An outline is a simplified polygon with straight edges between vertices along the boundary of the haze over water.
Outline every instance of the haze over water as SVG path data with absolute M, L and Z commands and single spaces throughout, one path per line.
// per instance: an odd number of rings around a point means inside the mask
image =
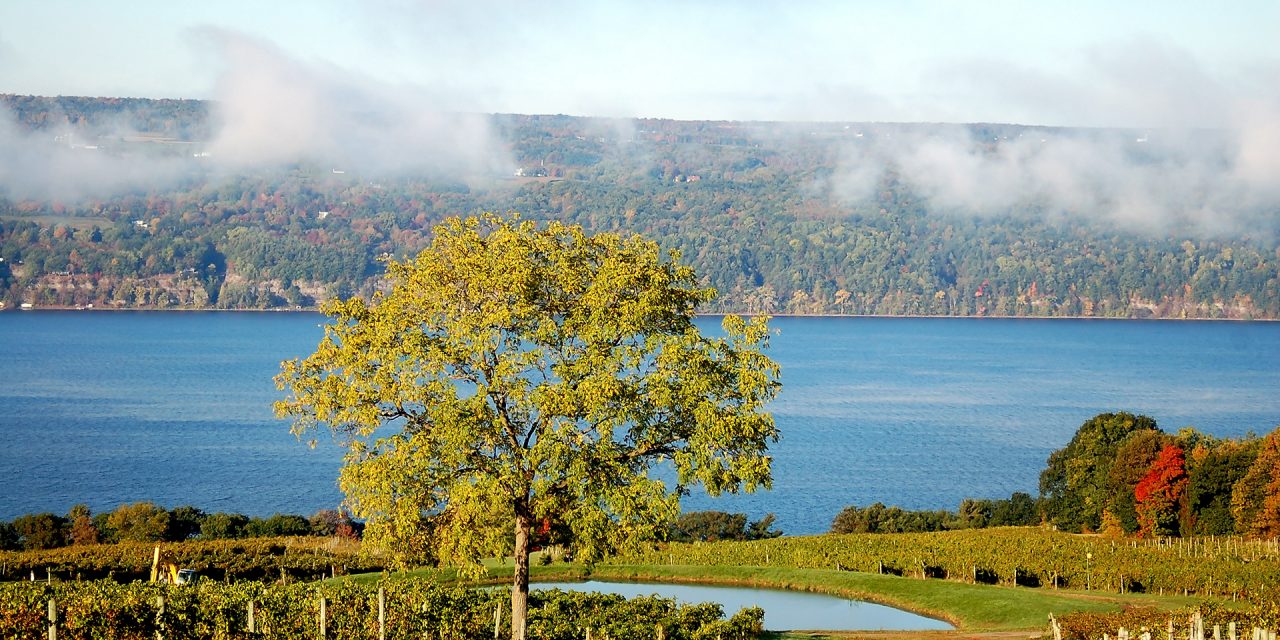
M 784 436 L 774 451 L 774 491 L 713 500 L 695 491 L 684 508 L 777 513 L 779 528 L 794 534 L 822 532 L 843 506 L 879 501 L 911 508 L 955 508 L 963 497 L 1007 497 L 1013 490 L 1037 494 L 1037 477 L 1049 452 L 1065 445 L 1081 422 L 1100 412 L 1125 410 L 1153 416 L 1167 432 L 1189 425 L 1221 438 L 1268 432 L 1280 423 L 1280 323 L 821 318 L 777 318 L 771 355 L 782 365 L 784 389 L 772 408 Z M 342 497 L 335 484 L 341 452 L 323 438 L 315 451 L 298 442 L 271 413 L 271 402 L 280 397 L 271 380 L 282 360 L 312 352 L 324 317 L 309 313 L 31 313 L 0 313 L 0 438 L 0 472 L 6 479 L 0 518 L 41 511 L 63 512 L 82 501 L 98 512 L 137 499 L 258 515 L 284 512 L 308 514 L 337 506 Z M 699 321 L 708 332 L 718 329 L 718 318 Z

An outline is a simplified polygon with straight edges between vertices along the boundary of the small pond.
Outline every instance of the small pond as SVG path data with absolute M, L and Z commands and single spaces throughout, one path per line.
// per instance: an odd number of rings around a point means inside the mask
M 749 588 L 660 583 L 639 583 L 587 581 L 567 583 L 539 583 L 530 586 L 535 589 L 559 589 L 569 591 L 612 593 L 628 597 L 656 595 L 688 603 L 719 602 L 728 616 L 748 606 L 759 606 L 765 610 L 764 627 L 771 630 L 950 630 L 954 628 L 948 623 L 890 607 L 876 604 L 805 592 Z

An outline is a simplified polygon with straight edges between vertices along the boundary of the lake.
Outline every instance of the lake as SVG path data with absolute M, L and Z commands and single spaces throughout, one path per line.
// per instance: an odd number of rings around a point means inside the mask
M 764 610 L 764 628 L 768 630 L 786 630 L 819 629 L 829 631 L 872 630 L 953 630 L 953 626 L 945 622 L 887 606 L 808 592 L 735 587 L 658 583 L 586 581 L 578 583 L 541 583 L 530 586 L 535 589 L 559 589 L 563 591 L 592 592 L 621 595 L 629 599 L 639 596 L 656 596 L 675 599 L 685 603 L 715 602 L 721 605 L 726 618 L 747 607 L 758 606 Z
M 777 318 L 771 355 L 782 365 L 783 391 L 771 407 L 784 437 L 774 448 L 774 490 L 713 500 L 697 492 L 685 500 L 685 508 L 777 514 L 779 528 L 790 534 L 822 533 L 843 506 L 879 501 L 906 508 L 954 508 L 965 497 L 1002 498 L 1017 490 L 1036 494 L 1038 475 L 1049 452 L 1065 445 L 1080 424 L 1097 413 L 1122 410 L 1152 415 L 1167 432 L 1189 425 L 1221 438 L 1268 432 L 1280 423 L 1280 323 L 1137 321 L 885 318 Z M 271 403 L 280 397 L 271 380 L 282 360 L 311 353 L 320 337 L 323 316 L 310 313 L 0 312 L 0 471 L 7 485 L 0 497 L 0 519 L 43 510 L 64 513 L 77 502 L 99 511 L 137 500 L 259 515 L 281 512 L 308 514 L 340 504 L 338 447 L 323 439 L 314 451 L 296 440 L 272 414 Z M 718 318 L 699 320 L 707 331 L 718 330 Z

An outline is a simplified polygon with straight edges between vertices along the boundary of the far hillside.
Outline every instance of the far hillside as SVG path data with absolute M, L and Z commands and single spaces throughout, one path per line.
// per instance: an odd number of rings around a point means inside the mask
M 645 234 L 680 254 L 721 293 L 711 311 L 815 314 L 1280 319 L 1280 249 L 1275 206 L 1211 167 L 1230 166 L 1232 141 L 1210 130 L 1173 142 L 1161 131 L 1092 130 L 993 124 L 784 123 L 598 119 L 563 116 L 496 115 L 485 117 L 485 156 L 456 171 L 425 160 L 434 150 L 396 147 L 397 157 L 371 161 L 378 139 L 369 137 L 369 154 L 317 143 L 315 156 L 235 165 L 219 155 L 228 144 L 215 104 L 197 101 L 0 95 L 0 139 L 7 151 L 0 167 L 0 304 L 39 307 L 256 309 L 309 307 L 334 296 L 367 295 L 377 287 L 382 257 L 411 255 L 428 244 L 434 223 L 449 215 L 515 210 L 530 219 L 557 219 L 598 230 Z M 1054 173 L 1068 156 L 1087 165 L 1080 175 Z M 369 126 L 389 126 L 368 113 Z

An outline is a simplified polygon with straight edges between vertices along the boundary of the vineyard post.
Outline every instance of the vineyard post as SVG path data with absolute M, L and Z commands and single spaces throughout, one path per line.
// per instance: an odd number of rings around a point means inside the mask
M 57 640 L 57 608 L 55 599 L 52 598 L 48 600 L 48 610 L 47 614 L 48 622 L 48 640 Z
M 327 634 L 327 599 L 320 595 L 319 600 L 318 625 L 319 635 L 321 639 L 326 638 Z
M 247 629 L 248 633 L 252 634 L 256 633 L 255 608 L 255 603 L 253 600 L 249 600 L 248 604 Z
M 48 584 L 52 582 L 52 572 L 50 567 L 46 567 L 46 583 Z
M 1213 636 L 1214 640 L 1222 640 L 1221 633 L 1221 625 L 1215 624 L 1213 628 Z
M 1228 640 L 1237 640 L 1237 635 L 1235 622 L 1231 621 L 1228 625 Z
M 500 633 L 500 628 L 502 617 L 502 604 L 500 601 L 495 608 L 493 636 L 495 640 L 498 640 Z
M 379 586 L 378 593 L 378 610 L 379 640 L 386 640 L 386 605 L 385 590 L 383 586 Z
M 163 640 L 164 635 L 163 633 L 164 627 L 165 605 L 164 597 L 162 595 L 156 597 L 155 603 L 156 609 L 156 617 L 155 621 L 156 629 L 155 634 L 156 640 Z
M 1092 553 L 1089 551 L 1086 555 L 1087 579 L 1086 586 L 1086 590 L 1089 591 L 1091 590 L 1091 567 Z

